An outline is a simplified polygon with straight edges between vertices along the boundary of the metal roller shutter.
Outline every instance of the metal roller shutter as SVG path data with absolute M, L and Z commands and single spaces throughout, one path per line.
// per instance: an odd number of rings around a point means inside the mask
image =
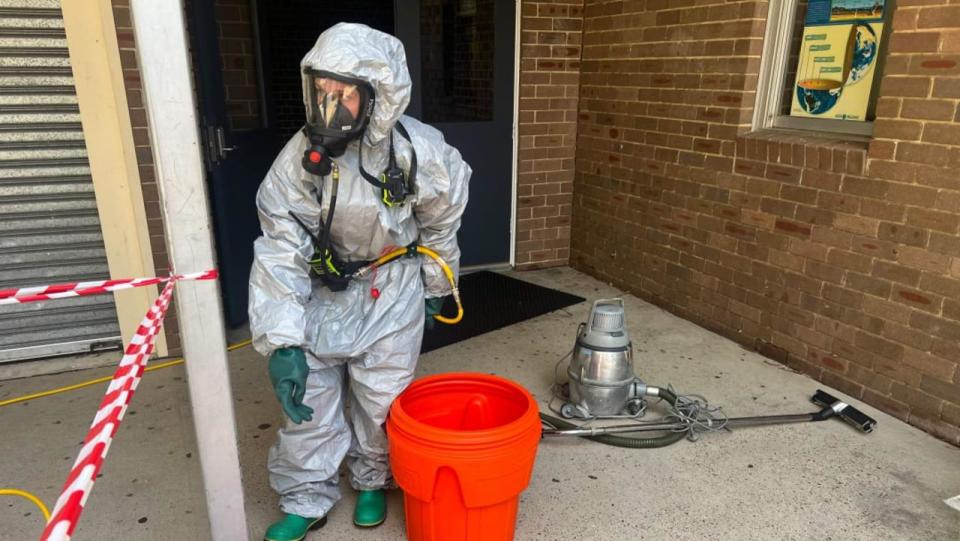
M 70 65 L 59 0 L 0 0 L 0 290 L 5 288 L 107 278 L 109 274 Z M 120 347 L 121 338 L 112 294 L 21 305 L 0 306 L 0 362 Z

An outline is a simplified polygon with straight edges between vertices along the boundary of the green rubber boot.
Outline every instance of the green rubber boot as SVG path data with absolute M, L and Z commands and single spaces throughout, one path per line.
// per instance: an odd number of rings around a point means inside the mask
M 267 530 L 264 537 L 264 541 L 302 541 L 306 536 L 308 531 L 317 529 L 325 525 L 327 520 L 326 516 L 318 518 L 307 518 L 296 515 L 286 514 L 284 518 L 270 526 Z
M 371 528 L 379 525 L 384 522 L 386 515 L 386 496 L 384 490 L 363 490 L 358 493 L 356 505 L 354 513 L 354 524 L 360 527 Z

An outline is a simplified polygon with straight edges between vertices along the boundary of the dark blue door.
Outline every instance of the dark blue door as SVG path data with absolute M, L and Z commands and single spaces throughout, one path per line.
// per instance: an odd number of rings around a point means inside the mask
M 222 54 L 221 43 L 233 43 L 221 40 L 224 27 L 218 20 L 212 2 L 195 0 L 190 3 L 189 21 L 202 134 L 214 225 L 221 287 L 227 326 L 236 327 L 247 321 L 247 285 L 253 257 L 253 242 L 260 234 L 255 204 L 255 196 L 259 186 L 281 146 L 267 110 L 263 105 L 262 65 L 258 54 L 236 55 Z M 249 39 L 241 40 L 256 48 L 255 17 L 250 16 Z M 238 72 L 253 80 L 245 86 L 230 78 L 236 78 Z M 251 92 L 245 101 L 228 95 L 228 91 L 238 94 L 245 90 Z M 235 58 L 244 58 L 240 63 L 253 65 L 231 65 Z M 249 107 L 245 112 L 236 110 L 239 106 Z
M 441 130 L 447 142 L 457 148 L 473 169 L 469 201 L 459 235 L 463 266 L 491 266 L 509 262 L 512 190 L 515 35 L 515 0 L 396 0 L 396 35 L 404 42 L 414 87 L 408 114 Z
M 474 169 L 470 199 L 461 230 L 462 266 L 492 265 L 509 261 L 512 194 L 512 145 L 515 6 L 513 0 L 396 0 L 393 9 L 384 9 L 384 0 L 354 0 L 336 3 L 311 0 L 260 1 L 216 10 L 212 1 L 191 0 L 188 14 L 199 107 L 226 321 L 233 328 L 247 321 L 247 291 L 254 241 L 260 233 L 255 204 L 256 190 L 283 144 L 302 126 L 304 120 L 299 62 L 323 30 L 341 21 L 359 22 L 398 36 L 404 43 L 415 87 L 408 113 L 440 129 Z M 238 88 L 239 71 L 249 86 Z

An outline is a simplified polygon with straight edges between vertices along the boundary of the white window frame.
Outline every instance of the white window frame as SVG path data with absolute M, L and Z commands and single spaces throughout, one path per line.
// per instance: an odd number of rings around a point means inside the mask
M 753 130 L 776 129 L 815 132 L 860 138 L 873 136 L 873 121 L 857 121 L 797 117 L 781 114 L 781 108 L 790 49 L 797 8 L 797 0 L 770 0 L 759 76 L 757 86 L 757 95 L 753 120 Z M 893 1 L 887 0 L 887 9 L 893 9 Z M 873 84 L 880 85 L 879 75 Z M 880 53 L 884 52 L 883 42 Z

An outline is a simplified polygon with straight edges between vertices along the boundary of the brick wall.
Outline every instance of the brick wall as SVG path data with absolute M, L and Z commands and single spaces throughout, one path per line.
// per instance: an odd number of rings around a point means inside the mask
M 215 0 L 215 14 L 218 28 L 220 55 L 222 63 L 222 73 L 224 84 L 226 112 L 230 128 L 234 130 L 254 129 L 261 126 L 259 89 L 255 46 L 253 36 L 252 13 L 250 7 L 250 0 Z
M 527 269 L 566 265 L 569 259 L 570 229 L 577 123 L 578 90 L 580 82 L 580 61 L 583 0 L 525 1 L 521 2 L 521 56 L 520 79 L 517 229 L 516 263 L 518 268 Z
M 423 0 L 420 7 L 420 18 L 423 121 L 427 123 L 471 121 L 488 121 L 493 119 L 494 0 L 475 0 L 469 3 L 453 2 L 442 0 Z
M 157 276 L 162 276 L 170 272 L 161 210 L 152 153 L 147 116 L 144 105 L 134 34 L 130 17 L 129 0 L 112 0 L 116 31 L 132 129 L 144 203 L 153 254 L 154 267 Z M 181 349 L 178 328 L 178 320 L 175 306 L 171 305 L 168 312 L 164 329 L 170 355 L 180 355 Z
M 960 176 L 960 6 L 941 0 L 899 0 L 877 109 L 874 138 L 864 143 L 773 133 L 748 134 L 752 114 L 767 5 L 764 1 L 677 0 L 587 1 L 584 10 L 580 104 L 573 211 L 572 264 L 813 376 L 951 442 L 960 444 Z

